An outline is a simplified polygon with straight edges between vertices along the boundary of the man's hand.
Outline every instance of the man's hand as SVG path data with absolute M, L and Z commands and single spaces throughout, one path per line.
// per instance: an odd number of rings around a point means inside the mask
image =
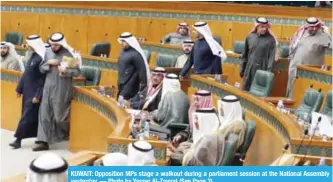
M 131 102 L 128 100 L 124 100 L 124 103 L 125 109 L 131 109 Z
M 177 135 L 173 138 L 172 145 L 176 147 L 179 145 L 179 144 L 182 138 L 182 136 L 181 135 Z
M 32 101 L 32 103 L 36 104 L 40 102 L 40 100 L 38 98 L 34 97 Z
M 48 60 L 47 64 L 48 62 L 48 65 L 52 65 L 55 66 L 59 65 L 59 61 L 55 59 L 50 59 L 52 60 Z
M 20 98 L 22 94 L 21 93 L 17 93 L 17 97 Z
M 62 66 L 58 66 L 59 73 L 62 74 L 65 72 L 66 68 L 67 67 Z
M 180 75 L 179 74 L 179 79 L 182 80 L 184 79 L 184 77 Z

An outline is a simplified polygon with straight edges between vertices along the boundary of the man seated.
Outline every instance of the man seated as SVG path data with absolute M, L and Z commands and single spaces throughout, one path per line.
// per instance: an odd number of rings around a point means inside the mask
M 147 166 L 156 165 L 155 160 L 153 147 L 151 144 L 144 140 L 139 140 L 128 145 L 128 165 L 131 166 Z
M 12 43 L 8 42 L 1 42 L 1 47 L 0 45 L 1 53 L 1 68 L 6 69 L 10 69 L 18 71 L 22 71 L 21 70 L 19 63 L 20 59 L 18 54 L 17 53 L 15 49 L 15 47 Z
M 189 108 L 189 102 L 187 96 L 181 89 L 181 87 L 179 79 L 177 75 L 173 74 L 169 74 L 164 78 L 163 83 L 161 101 L 158 106 L 158 109 L 150 113 L 154 121 L 162 127 L 166 128 L 172 123 L 188 123 L 188 114 L 186 114 Z
M 141 92 L 138 93 L 134 98 L 130 99 L 130 105 L 132 109 L 137 110 L 142 110 L 150 112 L 155 110 L 157 109 L 161 99 L 162 91 L 162 85 L 164 77 L 165 77 L 166 71 L 165 69 L 161 67 L 157 67 L 152 71 L 150 80 L 151 82 L 148 87 Z
M 60 156 L 54 153 L 45 153 L 43 154 L 32 161 L 26 177 L 26 182 L 48 182 L 52 181 L 57 182 L 66 182 L 68 181 L 67 172 L 68 164 L 65 159 L 64 159 Z
M 182 164 L 186 166 L 218 166 L 222 164 L 224 154 L 224 150 L 226 142 L 230 134 L 234 134 L 238 135 L 237 150 L 243 143 L 246 130 L 247 126 L 246 122 L 242 118 L 242 109 L 238 98 L 232 95 L 230 95 L 222 98 L 221 106 L 219 112 L 220 117 L 221 115 L 221 125 L 219 129 L 209 134 L 205 135 L 192 145 L 190 149 L 186 152 L 183 158 Z
M 181 45 L 185 39 L 186 40 L 191 39 L 189 25 L 185 22 L 178 24 L 177 31 L 175 33 L 171 33 L 165 36 L 161 41 L 162 44 L 179 45 Z
M 182 45 L 182 46 L 184 53 L 184 54 L 178 57 L 176 63 L 175 67 L 178 68 L 183 68 L 183 67 L 188 59 L 190 54 L 191 54 L 192 48 L 194 44 L 195 43 L 191 40 L 185 40 Z

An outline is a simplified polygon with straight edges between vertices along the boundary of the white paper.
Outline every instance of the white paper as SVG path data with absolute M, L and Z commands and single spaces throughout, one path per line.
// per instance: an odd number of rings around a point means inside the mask
M 193 143 L 195 143 L 203 136 L 212 132 L 213 131 L 217 130 L 219 126 L 219 122 L 218 117 L 215 113 L 199 113 L 195 112 L 192 114 L 193 128 Z M 195 121 L 197 121 L 199 126 L 199 128 L 198 129 L 195 125 Z
M 318 132 L 320 136 L 325 135 L 329 137 L 333 137 L 333 129 L 332 118 L 329 117 L 320 113 L 314 112 L 312 114 L 312 118 L 310 134 L 313 134 L 313 132 L 315 128 L 316 127 L 318 122 L 318 118 L 320 117 L 322 118 L 320 123 L 318 125 Z

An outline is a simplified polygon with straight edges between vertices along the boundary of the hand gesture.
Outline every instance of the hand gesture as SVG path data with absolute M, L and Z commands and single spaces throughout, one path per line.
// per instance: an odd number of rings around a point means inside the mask
M 48 65 L 52 65 L 55 66 L 59 65 L 59 61 L 55 59 L 52 59 L 47 61 Z
M 38 98 L 34 97 L 32 101 L 32 103 L 36 104 L 40 102 L 40 100 Z
M 172 145 L 176 147 L 178 146 L 182 138 L 182 136 L 181 135 L 177 135 L 173 138 L 172 143 Z

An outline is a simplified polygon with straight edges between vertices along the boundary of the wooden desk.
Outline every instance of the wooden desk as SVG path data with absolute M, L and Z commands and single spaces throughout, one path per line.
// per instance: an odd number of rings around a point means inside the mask
M 276 106 L 280 100 L 282 100 L 284 105 L 287 107 L 291 108 L 294 105 L 295 101 L 289 98 L 283 97 L 260 97 L 260 99 L 265 100 L 263 101 L 269 102 L 275 105 Z

